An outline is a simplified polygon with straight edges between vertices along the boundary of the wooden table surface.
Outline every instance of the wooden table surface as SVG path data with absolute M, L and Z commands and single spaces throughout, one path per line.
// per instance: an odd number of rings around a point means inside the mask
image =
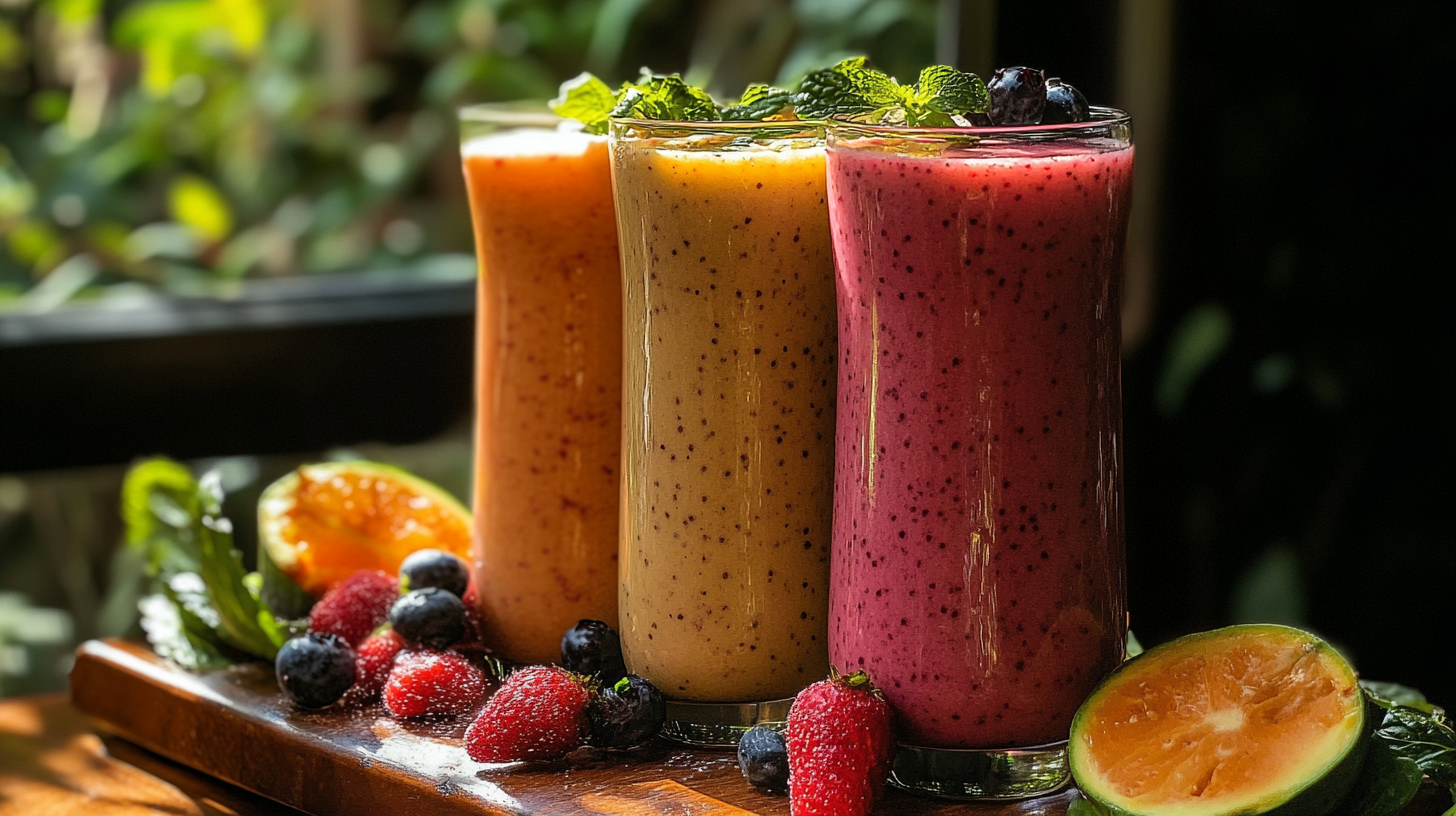
M 667 743 L 633 756 L 590 755 L 547 766 L 480 766 L 464 761 L 451 727 L 402 726 L 376 712 L 297 714 L 280 707 L 262 666 L 207 674 L 184 673 L 131 643 L 90 643 L 80 652 L 72 689 L 91 719 L 61 694 L 0 702 L 0 816 L 298 816 L 302 814 L 445 814 L 449 813 L 554 814 L 777 816 L 788 813 L 787 799 L 759 793 L 742 782 L 730 752 L 693 752 Z M 924 800 L 891 791 L 876 816 L 1059 816 L 1065 814 L 1070 792 L 1021 803 L 973 805 Z M 1448 806 L 1449 797 L 1429 783 L 1402 816 L 1436 816 Z M 124 731 L 192 764 L 269 794 L 272 800 L 148 751 L 117 734 Z M 299 811 L 272 799 L 300 805 Z

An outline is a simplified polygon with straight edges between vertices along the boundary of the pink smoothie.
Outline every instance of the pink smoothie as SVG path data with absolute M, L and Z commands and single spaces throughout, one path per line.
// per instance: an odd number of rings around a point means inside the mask
M 865 668 L 900 716 L 902 742 L 941 748 L 989 748 L 1036 745 L 1066 739 L 1073 714 L 1095 683 L 1122 660 L 1126 627 L 1121 502 L 1120 285 L 1133 162 L 1131 145 L 1106 139 L 913 155 L 884 146 L 838 147 L 829 151 L 828 191 L 837 269 L 840 360 L 830 618 L 830 661 L 842 671 Z

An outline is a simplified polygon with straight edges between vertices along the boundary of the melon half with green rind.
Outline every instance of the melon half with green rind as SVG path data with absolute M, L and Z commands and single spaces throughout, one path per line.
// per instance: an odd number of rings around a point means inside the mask
M 1073 775 L 1084 794 L 1115 814 L 1142 816 L 1256 816 L 1327 816 L 1357 779 L 1365 748 L 1365 706 L 1353 667 L 1322 639 L 1297 629 L 1274 625 L 1240 625 L 1184 637 L 1148 651 L 1127 662 L 1101 682 L 1078 711 L 1072 724 L 1069 758 Z
M 398 468 L 374 462 L 354 461 L 305 465 L 277 480 L 264 491 L 259 502 L 259 568 L 263 581 L 263 596 L 277 615 L 298 618 L 327 590 L 359 570 L 380 570 L 393 575 L 408 554 L 427 547 L 447 551 L 469 561 L 473 523 L 471 513 L 444 489 Z

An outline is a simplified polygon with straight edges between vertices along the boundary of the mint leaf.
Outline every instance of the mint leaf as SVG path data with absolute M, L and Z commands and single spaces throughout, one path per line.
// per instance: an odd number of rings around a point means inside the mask
M 985 112 L 989 107 L 989 90 L 978 76 L 947 66 L 931 66 L 924 69 L 905 100 L 906 124 L 911 125 L 952 126 L 957 124 L 952 117 Z
M 1431 714 L 1435 712 L 1436 707 L 1427 700 L 1423 693 L 1415 689 L 1397 683 L 1365 680 L 1360 680 L 1359 685 L 1367 692 L 1367 697 L 1383 709 L 1388 709 L 1395 705 L 1407 706 Z
M 793 99 L 796 112 L 803 118 L 819 119 L 835 117 L 844 118 L 866 118 L 877 121 L 887 112 L 900 106 L 903 95 L 901 86 L 892 78 L 880 71 L 866 67 L 864 56 L 845 60 L 830 68 L 812 72 L 805 77 Z
M 794 92 L 764 84 L 754 84 L 748 86 L 737 104 L 722 109 L 722 118 L 726 120 L 741 121 L 760 121 L 770 117 L 790 112 L 793 105 Z
M 1130 659 L 1144 653 L 1144 648 L 1130 628 L 1127 633 L 1126 644 L 1126 659 Z
M 121 493 L 121 513 L 125 525 L 127 545 L 145 557 L 149 574 L 155 576 L 198 570 L 200 556 L 193 526 L 197 511 L 197 483 L 186 467 L 170 459 L 155 458 L 135 464 L 126 474 Z
M 561 84 L 558 96 L 548 103 L 548 107 L 559 116 L 581 122 L 585 132 L 598 135 L 607 133 L 609 115 L 618 101 L 611 88 L 591 73 L 583 73 Z
M 213 665 L 238 653 L 271 660 L 286 637 L 285 629 L 258 596 L 257 588 L 248 585 L 240 553 L 233 547 L 231 523 L 221 514 L 222 489 L 216 471 L 195 480 L 186 467 L 170 459 L 158 458 L 139 462 L 128 471 L 123 484 L 121 507 L 128 545 L 145 554 L 158 591 L 142 602 L 144 629 L 157 652 L 188 666 Z
M 1415 762 L 1398 754 L 1385 742 L 1372 736 L 1367 742 L 1366 754 L 1360 772 L 1350 792 L 1336 811 L 1349 816 L 1396 816 L 1415 796 L 1422 783 L 1422 772 Z
M 221 515 L 222 490 L 219 474 L 214 471 L 203 475 L 197 491 L 199 513 L 196 526 L 201 555 L 200 573 L 205 584 L 208 596 L 220 619 L 217 631 L 223 641 L 237 649 L 269 660 L 273 659 L 282 643 L 281 631 L 269 610 L 263 606 L 255 593 L 246 586 L 241 554 L 232 544 L 232 527 L 229 520 Z
M 706 91 L 686 83 L 679 74 L 655 75 L 645 70 L 637 83 L 626 83 L 619 92 L 618 101 L 609 116 L 617 118 L 632 118 L 665 121 L 718 121 L 722 118 L 717 104 Z

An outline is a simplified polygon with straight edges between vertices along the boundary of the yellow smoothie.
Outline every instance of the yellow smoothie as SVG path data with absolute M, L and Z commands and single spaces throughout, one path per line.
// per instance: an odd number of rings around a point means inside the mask
M 815 139 L 731 145 L 728 138 L 621 138 L 621 125 L 613 137 L 613 174 L 622 247 L 625 331 L 620 630 L 627 665 L 676 700 L 749 703 L 788 697 L 827 674 L 828 553 L 831 534 L 836 353 L 835 286 L 825 194 L 825 152 Z
M 621 313 L 620 273 L 606 138 L 544 129 L 516 129 L 470 138 L 468 121 L 463 157 L 480 267 L 477 326 L 477 392 L 474 567 L 486 645 L 510 660 L 527 663 L 557 662 L 562 634 L 583 617 L 617 623 L 618 496 L 620 473 Z

